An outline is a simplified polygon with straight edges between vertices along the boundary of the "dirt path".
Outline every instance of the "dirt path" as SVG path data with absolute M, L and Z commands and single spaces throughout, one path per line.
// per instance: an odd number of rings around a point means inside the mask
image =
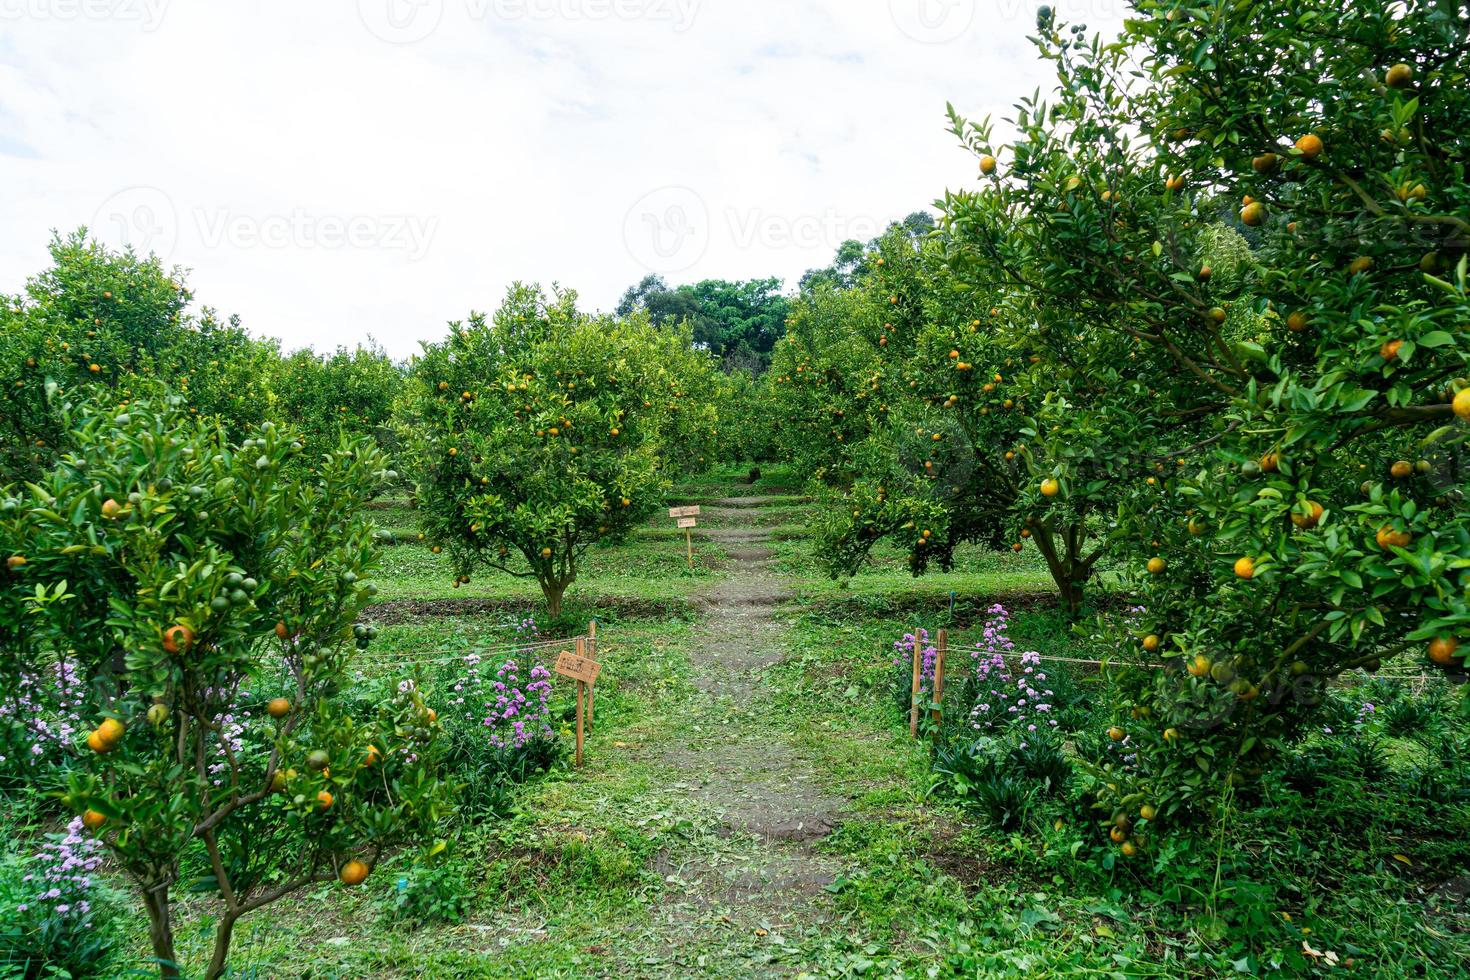
M 678 944 L 680 933 L 725 923 L 763 932 L 809 926 L 823 920 L 821 897 L 841 868 L 835 860 L 817 853 L 813 846 L 839 822 L 847 801 L 823 787 L 827 775 L 795 747 L 763 674 L 784 659 L 785 604 L 792 596 L 775 566 L 769 531 L 760 528 L 755 517 L 767 498 L 732 498 L 703 508 L 701 534 L 724 545 L 732 560 L 723 579 L 693 600 L 705 615 L 690 651 L 696 686 L 708 699 L 694 706 L 704 722 L 686 744 L 666 746 L 663 760 L 680 774 L 682 791 L 718 820 L 733 848 L 710 866 L 663 869 L 685 885 L 682 893 L 671 893 L 660 910 L 669 945 Z M 708 964 L 715 975 L 734 975 L 733 964 Z M 783 972 L 788 964 L 766 964 L 761 975 Z

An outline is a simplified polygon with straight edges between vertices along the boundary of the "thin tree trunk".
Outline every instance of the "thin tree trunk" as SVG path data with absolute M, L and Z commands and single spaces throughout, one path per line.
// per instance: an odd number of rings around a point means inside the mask
M 211 961 L 208 970 L 205 975 L 206 980 L 217 980 L 225 974 L 227 957 L 232 938 L 233 930 L 237 919 L 233 916 L 227 914 L 221 920 L 217 929 Z
M 164 980 L 176 980 L 182 975 L 177 962 L 171 923 L 171 915 L 167 887 L 162 887 L 154 890 L 143 889 L 143 899 L 150 923 L 150 938 L 154 953 Z

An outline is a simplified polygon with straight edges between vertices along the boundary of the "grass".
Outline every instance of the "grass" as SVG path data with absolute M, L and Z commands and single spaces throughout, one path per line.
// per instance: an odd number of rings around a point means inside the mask
M 1356 960 L 1365 976 L 1453 975 L 1470 967 L 1470 918 L 1440 885 L 1462 873 L 1470 856 L 1470 803 L 1426 805 L 1384 784 L 1370 793 L 1330 758 L 1310 794 L 1273 782 L 1259 798 L 1240 801 L 1216 837 L 1186 830 L 1135 864 L 1113 863 L 1092 815 L 1075 799 L 1060 800 L 1022 832 L 1002 832 L 936 788 L 927 744 L 911 739 L 892 686 L 892 641 L 906 631 L 947 626 L 956 660 L 977 640 L 989 603 L 1010 603 L 1017 646 L 1064 656 L 1090 652 L 1044 597 L 1046 575 L 1034 556 L 961 549 L 953 572 L 913 579 L 894 550 L 877 550 L 872 565 L 842 584 L 822 575 L 805 536 L 806 504 L 791 501 L 710 516 L 704 527 L 762 527 L 774 533 L 776 568 L 795 592 L 779 642 L 784 658 L 760 672 L 757 693 L 746 699 L 710 697 L 695 655 L 709 639 L 690 596 L 729 579 L 728 553 L 713 541 L 698 541 L 699 566 L 686 569 L 679 534 L 658 518 L 622 544 L 591 551 L 560 630 L 597 616 L 604 669 L 584 769 L 563 765 L 515 790 L 509 817 L 454 826 L 449 859 L 466 872 L 469 911 L 464 921 L 405 928 L 383 918 L 399 879 L 413 874 L 411 854 L 395 855 L 357 891 L 323 886 L 272 906 L 242 922 L 232 963 L 240 976 L 518 977 L 1031 976 L 1179 977 L 1330 972 L 1303 955 L 1302 944 Z M 364 675 L 402 673 L 406 661 L 500 639 L 537 601 L 535 586 L 507 575 L 483 576 L 455 591 L 445 562 L 412 539 L 411 511 L 392 505 L 376 514 L 404 543 L 388 549 L 374 619 L 382 632 L 359 666 Z M 722 746 L 791 751 L 819 790 L 846 801 L 835 831 L 810 846 L 774 843 L 728 828 L 691 757 Z M 775 494 L 799 484 L 791 472 L 768 466 L 752 487 L 745 468 L 728 468 L 680 487 L 678 501 Z M 29 845 L 49 812 L 22 796 L 0 817 L 16 850 Z M 1434 761 L 1426 745 L 1400 733 L 1387 742 L 1394 777 Z M 198 963 L 209 924 L 198 904 L 185 899 L 180 948 Z M 1092 711 L 1088 670 L 1068 673 L 1083 712 Z M 128 920 L 134 964 L 141 965 L 144 937 L 136 915 Z M 562 726 L 571 722 L 569 688 L 561 685 L 553 709 Z

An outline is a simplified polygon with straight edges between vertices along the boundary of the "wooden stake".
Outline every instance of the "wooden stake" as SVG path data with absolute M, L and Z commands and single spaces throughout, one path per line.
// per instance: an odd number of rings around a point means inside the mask
M 583 764 L 584 726 L 584 696 L 586 688 L 586 683 L 578 679 L 577 683 L 576 706 L 576 724 L 575 765 L 580 768 Z M 575 645 L 577 656 L 586 656 L 586 642 L 584 638 L 577 638 Z
M 922 645 L 916 637 L 914 644 L 912 666 L 911 710 L 910 715 L 910 727 L 911 737 L 917 737 L 920 712 L 919 695 L 921 684 Z
M 596 638 L 596 630 L 597 624 L 595 620 L 590 620 L 588 630 L 588 657 L 594 661 L 598 660 Z M 587 722 L 589 729 L 594 724 L 595 702 L 595 683 L 588 688 L 587 697 Z
M 686 550 L 689 569 L 693 572 L 692 545 L 692 532 L 686 527 Z
M 933 683 L 933 700 L 936 706 L 933 710 L 933 719 L 935 726 L 935 737 L 937 741 L 941 736 L 942 726 L 942 709 L 939 705 L 942 700 L 944 681 L 945 664 L 947 648 L 947 630 L 941 628 L 938 632 L 934 682 Z

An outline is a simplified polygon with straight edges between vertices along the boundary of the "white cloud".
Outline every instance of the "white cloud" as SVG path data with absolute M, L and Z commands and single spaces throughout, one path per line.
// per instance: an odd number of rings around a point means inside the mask
M 45 265 L 48 233 L 87 224 L 113 244 L 129 236 L 189 268 L 200 300 L 241 316 L 254 332 L 324 348 L 374 335 L 400 356 L 472 309 L 492 309 L 511 280 L 557 281 L 580 291 L 589 307 L 606 308 L 647 271 L 666 271 L 672 282 L 776 275 L 793 284 L 805 269 L 825 263 L 843 238 L 863 237 L 974 177 L 973 162 L 944 130 L 945 100 L 971 115 L 1006 114 L 1015 100 L 1050 81 L 1025 39 L 1034 29 L 1034 3 L 1008 0 L 322 0 L 310 3 L 190 4 L 167 0 L 0 0 L 0 176 L 8 202 L 0 218 L 0 291 L 13 291 Z M 1070 0 L 1054 5 L 1062 16 L 1111 33 L 1121 18 L 1124 0 Z

